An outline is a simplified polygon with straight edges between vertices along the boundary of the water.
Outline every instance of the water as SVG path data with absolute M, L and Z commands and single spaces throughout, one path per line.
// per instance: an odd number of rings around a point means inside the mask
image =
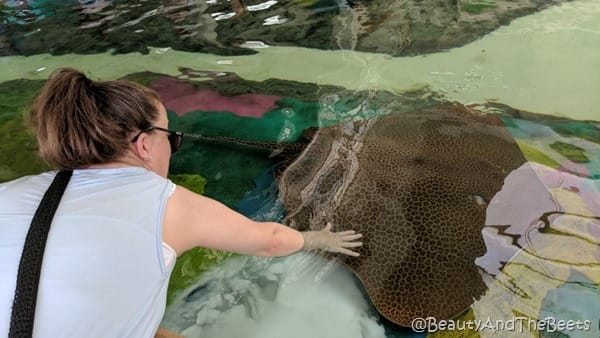
M 488 204 L 482 233 L 488 252 L 477 260 L 489 290 L 460 318 L 509 322 L 514 318 L 590 321 L 589 329 L 561 330 L 571 337 L 597 337 L 600 299 L 600 110 L 600 83 L 597 70 L 600 66 L 600 1 L 582 0 L 557 5 L 534 14 L 532 10 L 500 28 L 490 10 L 511 4 L 506 1 L 487 2 L 461 1 L 461 16 L 444 7 L 413 3 L 394 6 L 389 17 L 408 18 L 390 29 L 385 17 L 361 1 L 246 1 L 247 13 L 239 20 L 230 1 L 3 1 L 0 19 L 0 129 L 1 181 L 44 170 L 32 157 L 31 145 L 16 119 L 40 83 L 28 80 L 44 80 L 54 69 L 65 66 L 82 69 L 94 79 L 113 79 L 129 76 L 160 91 L 174 126 L 186 131 L 273 141 L 296 141 L 305 127 L 330 125 L 350 119 L 368 118 L 455 101 L 489 112 L 499 113 L 530 163 L 509 174 L 501 191 Z M 378 317 L 358 281 L 339 264 L 319 257 L 303 254 L 281 259 L 266 260 L 244 257 L 215 259 L 212 268 L 190 265 L 180 272 L 163 325 L 191 336 L 216 337 L 246 336 L 383 337 L 413 336 L 417 333 L 399 329 Z M 261 176 L 273 163 L 265 153 L 227 150 L 189 141 L 172 163 L 172 172 L 199 174 L 207 178 L 206 194 L 259 219 L 282 220 L 284 210 L 275 202 L 277 190 L 273 182 Z M 433 29 L 471 21 L 488 24 L 496 29 L 460 35 L 448 30 L 453 39 L 445 40 Z M 501 330 L 495 334 L 489 327 L 474 335 L 535 336 L 530 330 Z M 552 329 L 538 330 L 551 337 Z M 449 336 L 460 332 L 437 332 Z M 195 89 L 187 81 L 197 81 Z

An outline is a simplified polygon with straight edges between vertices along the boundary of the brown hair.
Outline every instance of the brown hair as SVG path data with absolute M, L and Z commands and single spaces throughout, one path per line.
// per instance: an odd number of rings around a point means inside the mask
M 153 90 L 133 82 L 123 80 L 109 81 L 92 81 L 81 72 L 71 68 L 60 68 L 52 74 L 33 103 L 29 112 L 29 122 L 36 132 L 40 157 L 52 165 L 62 169 L 74 169 L 111 161 L 121 156 L 131 144 L 131 133 L 149 128 L 152 122 L 158 119 L 159 112 L 156 105 L 159 100 L 158 94 Z

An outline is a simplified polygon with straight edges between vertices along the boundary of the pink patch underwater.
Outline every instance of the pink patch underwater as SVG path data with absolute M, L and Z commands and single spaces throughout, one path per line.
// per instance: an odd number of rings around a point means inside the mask
M 153 81 L 150 87 L 158 92 L 166 109 L 176 112 L 180 116 L 193 111 L 231 112 L 239 116 L 260 118 L 268 111 L 277 108 L 276 101 L 281 100 L 280 96 L 257 94 L 243 94 L 230 97 L 222 95 L 216 91 L 205 89 L 200 89 L 171 77 L 165 77 Z

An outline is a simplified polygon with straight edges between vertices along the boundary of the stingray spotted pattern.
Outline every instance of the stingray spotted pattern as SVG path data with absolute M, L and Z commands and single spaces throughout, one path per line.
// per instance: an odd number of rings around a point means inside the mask
M 391 322 L 408 327 L 414 318 L 431 316 L 441 319 L 452 318 L 466 309 L 487 289 L 474 260 L 487 252 L 481 231 L 485 223 L 486 205 L 501 188 L 505 177 L 526 161 L 514 140 L 497 116 L 481 114 L 457 104 L 423 110 L 393 114 L 376 119 L 347 122 L 318 130 L 311 142 L 302 153 L 285 171 L 279 181 L 281 197 L 288 211 L 287 221 L 289 225 L 300 230 L 322 229 L 329 220 L 337 231 L 352 229 L 365 234 L 358 258 L 338 257 L 360 279 L 377 310 Z

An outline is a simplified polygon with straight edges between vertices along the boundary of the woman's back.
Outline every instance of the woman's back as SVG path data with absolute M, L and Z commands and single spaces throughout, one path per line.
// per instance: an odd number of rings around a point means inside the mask
M 174 254 L 166 249 L 162 242 L 162 225 L 166 202 L 175 187 L 170 181 L 144 168 L 138 167 L 75 170 L 52 223 L 45 252 L 38 295 L 34 336 L 41 337 L 148 337 L 153 336 L 163 314 L 169 275 L 174 264 Z M 26 177 L 0 185 L 0 255 L 3 259 L 0 263 L 0 336 L 7 336 L 18 264 L 29 225 L 43 194 L 55 176 L 54 171 L 40 175 Z

